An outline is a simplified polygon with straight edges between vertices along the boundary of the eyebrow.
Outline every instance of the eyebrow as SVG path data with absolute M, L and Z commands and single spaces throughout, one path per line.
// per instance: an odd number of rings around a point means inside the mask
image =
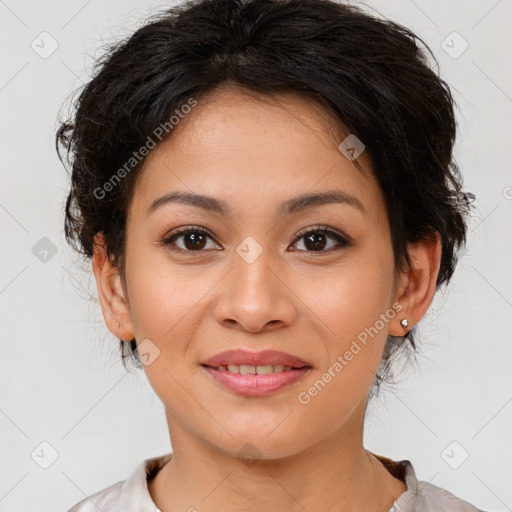
M 323 205 L 336 203 L 341 204 L 346 204 L 360 210 L 363 214 L 367 213 L 362 203 L 358 198 L 340 190 L 328 190 L 328 191 L 313 193 L 307 193 L 288 199 L 279 206 L 278 213 L 282 215 L 292 214 Z M 179 203 L 197 207 L 209 212 L 219 214 L 225 216 L 231 216 L 233 212 L 231 208 L 224 202 L 213 197 L 201 194 L 177 191 L 166 194 L 152 202 L 147 212 L 147 216 L 164 205 L 171 203 Z

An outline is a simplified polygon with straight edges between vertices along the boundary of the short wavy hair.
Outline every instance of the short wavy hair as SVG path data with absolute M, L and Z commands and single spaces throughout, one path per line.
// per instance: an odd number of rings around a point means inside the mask
M 452 154 L 456 133 L 453 95 L 430 61 L 437 63 L 428 46 L 407 28 L 352 6 L 328 0 L 192 0 L 158 13 L 127 38 L 111 46 L 95 64 L 94 75 L 77 97 L 70 119 L 61 122 L 56 135 L 56 148 L 63 163 L 70 167 L 71 185 L 65 208 L 65 232 L 68 242 L 88 259 L 93 253 L 94 235 L 103 232 L 107 250 L 114 263 L 123 268 L 126 212 L 143 159 L 103 198 L 97 192 L 146 141 L 151 134 L 191 97 L 200 101 L 202 95 L 228 82 L 258 94 L 296 93 L 329 111 L 343 130 L 354 134 L 364 143 L 372 162 L 372 168 L 384 195 L 390 225 L 395 269 L 405 269 L 410 263 L 406 244 L 439 234 L 442 242 L 442 255 L 436 288 L 449 281 L 455 269 L 458 249 L 466 243 L 467 225 L 473 194 L 462 192 L 462 178 Z M 416 349 L 416 325 L 403 337 L 389 336 L 372 391 L 392 377 L 391 364 L 397 354 Z M 129 357 L 140 368 L 135 340 L 120 340 L 122 359 Z

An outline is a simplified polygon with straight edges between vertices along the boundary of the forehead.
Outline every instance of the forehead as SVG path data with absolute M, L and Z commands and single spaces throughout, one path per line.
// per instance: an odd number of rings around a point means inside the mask
M 211 92 L 197 100 L 197 104 L 174 128 L 169 138 L 152 150 L 147 157 L 138 179 L 131 207 L 135 209 L 148 209 L 155 198 L 176 190 L 213 196 L 233 206 L 234 210 L 242 206 L 268 209 L 271 203 L 282 203 L 286 198 L 319 190 L 338 189 L 358 198 L 374 221 L 381 222 L 384 205 L 382 194 L 371 170 L 370 157 L 364 153 L 353 163 L 337 147 L 349 135 L 330 113 L 313 101 L 295 94 L 281 94 L 270 97 L 261 95 L 238 88 L 224 87 Z

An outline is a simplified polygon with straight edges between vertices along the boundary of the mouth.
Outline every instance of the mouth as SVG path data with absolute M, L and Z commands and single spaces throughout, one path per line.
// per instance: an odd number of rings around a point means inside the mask
M 286 369 L 299 369 L 308 366 L 312 366 L 308 362 L 293 355 L 279 351 L 271 350 L 267 350 L 259 352 L 252 352 L 247 350 L 233 349 L 218 354 L 201 363 L 205 366 L 216 368 L 224 367 L 228 371 L 230 366 L 233 373 L 241 373 L 240 368 L 245 372 L 256 374 L 257 370 L 253 372 L 251 367 L 259 368 L 263 372 L 269 373 L 268 367 L 272 367 L 277 373 Z
M 274 373 L 281 373 L 285 371 L 290 371 L 308 367 L 307 365 L 296 367 L 280 365 L 257 365 L 259 366 L 244 364 L 241 365 L 237 364 L 230 364 L 228 365 L 220 365 L 216 367 L 206 365 L 202 365 L 219 371 L 226 371 L 233 374 L 250 375 L 266 375 Z
M 274 393 L 300 380 L 313 367 L 309 363 L 290 354 L 276 351 L 267 351 L 256 353 L 240 350 L 231 350 L 217 355 L 200 364 L 212 378 L 223 387 L 237 394 L 247 396 L 263 396 Z

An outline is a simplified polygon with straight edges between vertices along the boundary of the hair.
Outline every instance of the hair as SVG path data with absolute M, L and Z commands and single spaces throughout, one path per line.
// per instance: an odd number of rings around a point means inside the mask
M 75 102 L 71 118 L 60 124 L 56 136 L 56 149 L 63 164 L 70 167 L 71 187 L 65 206 L 65 233 L 67 241 L 88 259 L 93 255 L 94 235 L 103 233 L 109 258 L 122 269 L 125 243 L 126 213 L 143 160 L 137 151 L 155 138 L 155 128 L 169 125 L 169 119 L 193 98 L 200 102 L 202 96 L 224 84 L 232 84 L 268 97 L 280 93 L 294 93 L 329 111 L 343 129 L 360 139 L 371 158 L 373 171 L 385 198 L 396 270 L 410 266 L 407 244 L 438 235 L 442 241 L 442 254 L 436 288 L 449 281 L 456 267 L 458 249 L 466 243 L 468 215 L 474 194 L 462 192 L 462 177 L 452 155 L 456 132 L 453 95 L 428 60 L 438 64 L 427 45 L 408 28 L 351 6 L 328 0 L 191 0 L 157 14 L 127 38 L 108 47 L 104 55 L 96 61 L 92 79 L 84 86 Z M 398 354 L 416 350 L 416 325 L 403 337 L 389 336 L 372 390 L 392 377 L 391 364 Z M 123 364 L 127 356 L 140 368 L 135 340 L 120 341 Z M 174 133 L 166 129 L 158 144 Z

